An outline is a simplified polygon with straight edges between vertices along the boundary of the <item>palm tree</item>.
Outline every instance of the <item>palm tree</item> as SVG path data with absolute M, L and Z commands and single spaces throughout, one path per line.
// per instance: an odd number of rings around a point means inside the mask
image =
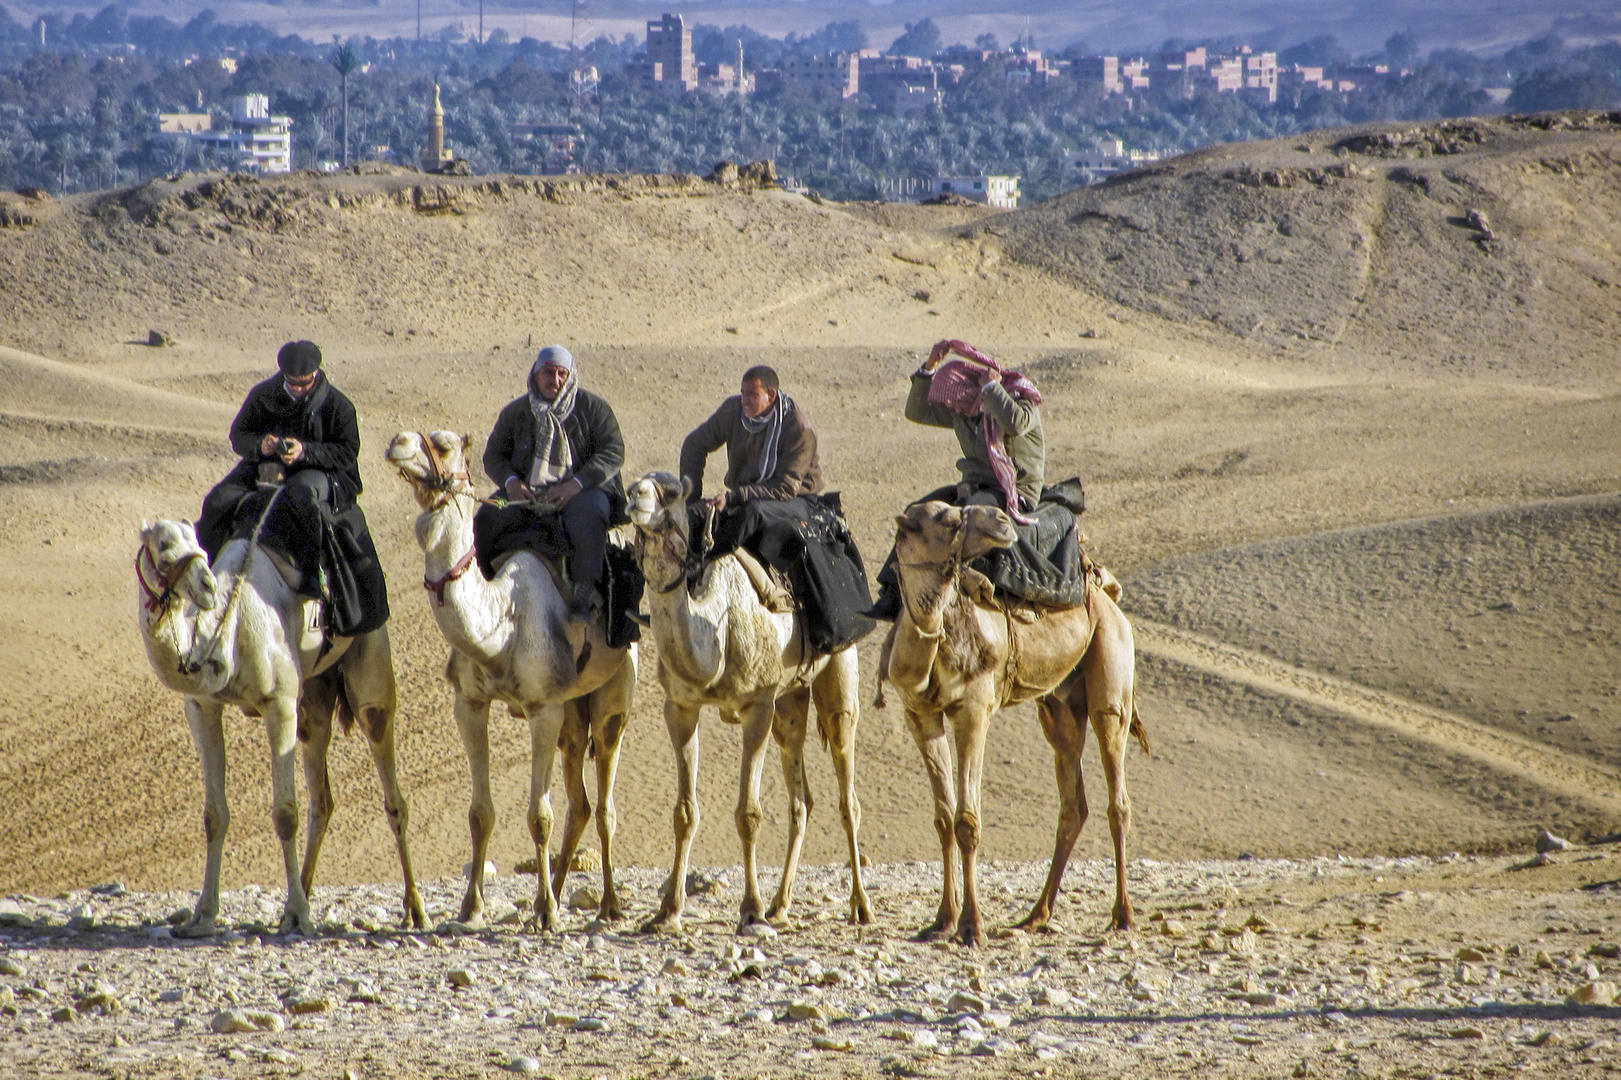
M 349 75 L 359 67 L 359 61 L 355 51 L 346 44 L 337 46 L 331 58 L 331 63 L 340 75 L 343 104 L 343 138 L 342 161 L 344 166 L 349 165 L 349 155 L 350 141 L 349 134 L 348 81 Z

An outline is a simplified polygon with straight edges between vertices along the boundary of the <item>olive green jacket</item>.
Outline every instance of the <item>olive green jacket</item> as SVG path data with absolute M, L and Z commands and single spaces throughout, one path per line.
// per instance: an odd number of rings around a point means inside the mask
M 963 482 L 977 488 L 997 489 L 998 485 L 985 444 L 981 426 L 983 414 L 993 416 L 1003 430 L 1005 447 L 1015 469 L 1015 485 L 1020 497 L 1032 507 L 1039 503 L 1044 483 L 1045 443 L 1039 408 L 1034 404 L 1015 399 L 997 382 L 988 382 L 981 393 L 981 417 L 970 418 L 929 402 L 928 398 L 932 375 L 919 371 L 912 376 L 905 412 L 906 418 L 915 423 L 955 430 L 963 456 L 957 464 Z

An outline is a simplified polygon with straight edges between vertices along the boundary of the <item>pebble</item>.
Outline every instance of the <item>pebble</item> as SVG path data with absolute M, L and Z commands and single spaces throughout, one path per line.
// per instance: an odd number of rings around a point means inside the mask
M 537 1058 L 525 1055 L 520 1055 L 513 1058 L 507 1066 L 508 1071 L 532 1075 L 541 1072 L 541 1063 Z
M 1609 1005 L 1615 1000 L 1617 993 L 1616 984 L 1606 981 L 1587 982 L 1579 987 L 1567 998 L 1571 1004 L 1584 1005 L 1594 1004 L 1601 1005 Z
M 1470 962 L 1482 962 L 1486 960 L 1486 954 L 1478 949 L 1467 947 L 1463 947 L 1458 950 L 1456 955 L 1458 960 Z
M 1257 952 L 1259 945 L 1259 939 L 1252 929 L 1246 928 L 1227 942 L 1227 950 L 1231 955 L 1243 957 L 1252 956 Z
M 985 1002 L 978 994 L 962 991 L 957 991 L 950 996 L 946 1003 L 945 1008 L 948 1013 L 971 1013 L 976 1014 L 983 1013 L 985 1009 Z
M 448 972 L 446 978 L 451 985 L 459 989 L 470 987 L 474 981 L 474 976 L 470 971 L 464 968 L 456 968 Z
M 1537 837 L 1535 843 L 1535 851 L 1543 854 L 1568 850 L 1572 846 L 1567 839 L 1557 836 L 1546 830 L 1542 830 Z
M 590 1016 L 584 1016 L 575 1021 L 571 1028 L 575 1031 L 586 1032 L 604 1032 L 609 1030 L 609 1023 L 605 1018 Z
M 26 976 L 28 968 L 19 960 L 10 956 L 0 956 L 0 975 L 21 978 Z
M 1062 1007 L 1071 1003 L 1072 997 L 1068 991 L 1058 987 L 1043 987 L 1034 994 L 1032 999 L 1034 1004 L 1052 1007 Z
M 1469 1025 L 1453 1029 L 1448 1033 L 1450 1038 L 1466 1040 L 1484 1040 L 1486 1036 L 1485 1032 L 1479 1027 Z
M 578 911 L 585 910 L 595 910 L 599 908 L 602 898 L 599 889 L 593 886 L 587 885 L 576 888 L 570 895 L 568 905 L 571 909 Z
M 210 1029 L 219 1034 L 229 1034 L 247 1032 L 255 1030 L 254 1024 L 250 1021 L 245 1013 L 239 1010 L 224 1010 L 215 1014 L 210 1022 Z
M 317 995 L 301 996 L 290 999 L 287 1003 L 287 1010 L 294 1015 L 308 1015 L 329 1012 L 334 1008 L 334 1002 L 328 997 Z
M 846 1038 L 842 1039 L 824 1035 L 813 1035 L 810 1043 L 814 1048 L 827 1051 L 848 1052 L 854 1048 L 853 1040 Z
M 750 936 L 758 938 L 774 938 L 778 936 L 778 931 L 767 922 L 756 922 L 748 924 L 743 931 Z

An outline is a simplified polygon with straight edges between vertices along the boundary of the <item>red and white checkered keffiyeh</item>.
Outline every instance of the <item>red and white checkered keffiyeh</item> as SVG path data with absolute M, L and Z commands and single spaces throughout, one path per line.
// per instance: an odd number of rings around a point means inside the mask
M 1017 371 L 1002 368 L 997 361 L 962 341 L 947 338 L 935 344 L 931 352 L 929 364 L 935 366 L 928 397 L 929 402 L 970 418 L 982 416 L 982 388 L 993 379 L 1015 399 L 1037 405 L 1043 401 L 1040 392 L 1030 379 Z M 981 429 L 990 462 L 1003 496 L 1005 509 L 1015 522 L 1028 525 L 1033 519 L 1019 511 L 1015 468 L 1006 450 L 1004 433 L 995 418 L 987 413 L 983 415 Z M 945 359 L 951 352 L 966 360 Z

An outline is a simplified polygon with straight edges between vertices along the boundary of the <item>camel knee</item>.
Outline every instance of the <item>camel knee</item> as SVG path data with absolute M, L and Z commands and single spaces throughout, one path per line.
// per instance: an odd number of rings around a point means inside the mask
M 475 805 L 469 809 L 468 820 L 471 833 L 476 838 L 487 838 L 493 828 L 494 820 L 493 808 Z
M 964 811 L 959 817 L 955 824 L 955 834 L 958 845 L 964 851 L 976 851 L 980 837 L 980 823 L 977 815 L 969 811 Z
M 373 705 L 362 708 L 360 718 L 368 738 L 374 745 L 386 740 L 390 732 L 391 719 L 388 712 L 381 706 Z
M 1111 801 L 1108 811 L 1108 817 L 1111 829 L 1117 834 L 1123 834 L 1129 830 L 1131 818 L 1131 809 L 1129 800 L 1122 799 Z
M 747 843 L 752 843 L 758 833 L 762 815 L 758 805 L 744 805 L 738 807 L 734 815 L 737 829 L 740 837 Z
M 329 785 L 312 785 L 309 794 L 311 816 L 318 818 L 329 818 L 335 812 L 335 800 Z
M 1058 821 L 1058 829 L 1061 834 L 1070 835 L 1078 834 L 1082 830 L 1087 816 L 1084 808 L 1071 806 L 1061 808 Z
M 274 828 L 278 839 L 284 843 L 291 841 L 297 834 L 296 810 L 292 805 L 277 806 L 273 811 L 273 818 Z
M 955 822 L 953 816 L 943 812 L 936 815 L 934 825 L 942 846 L 951 843 L 954 835 Z
M 205 841 L 211 843 L 217 839 L 223 838 L 227 830 L 229 822 L 229 812 L 223 807 L 217 808 L 205 808 L 203 815 L 203 825 L 205 836 Z
M 678 836 L 687 836 L 699 825 L 700 815 L 695 801 L 682 800 L 677 802 L 672 815 L 673 827 Z

